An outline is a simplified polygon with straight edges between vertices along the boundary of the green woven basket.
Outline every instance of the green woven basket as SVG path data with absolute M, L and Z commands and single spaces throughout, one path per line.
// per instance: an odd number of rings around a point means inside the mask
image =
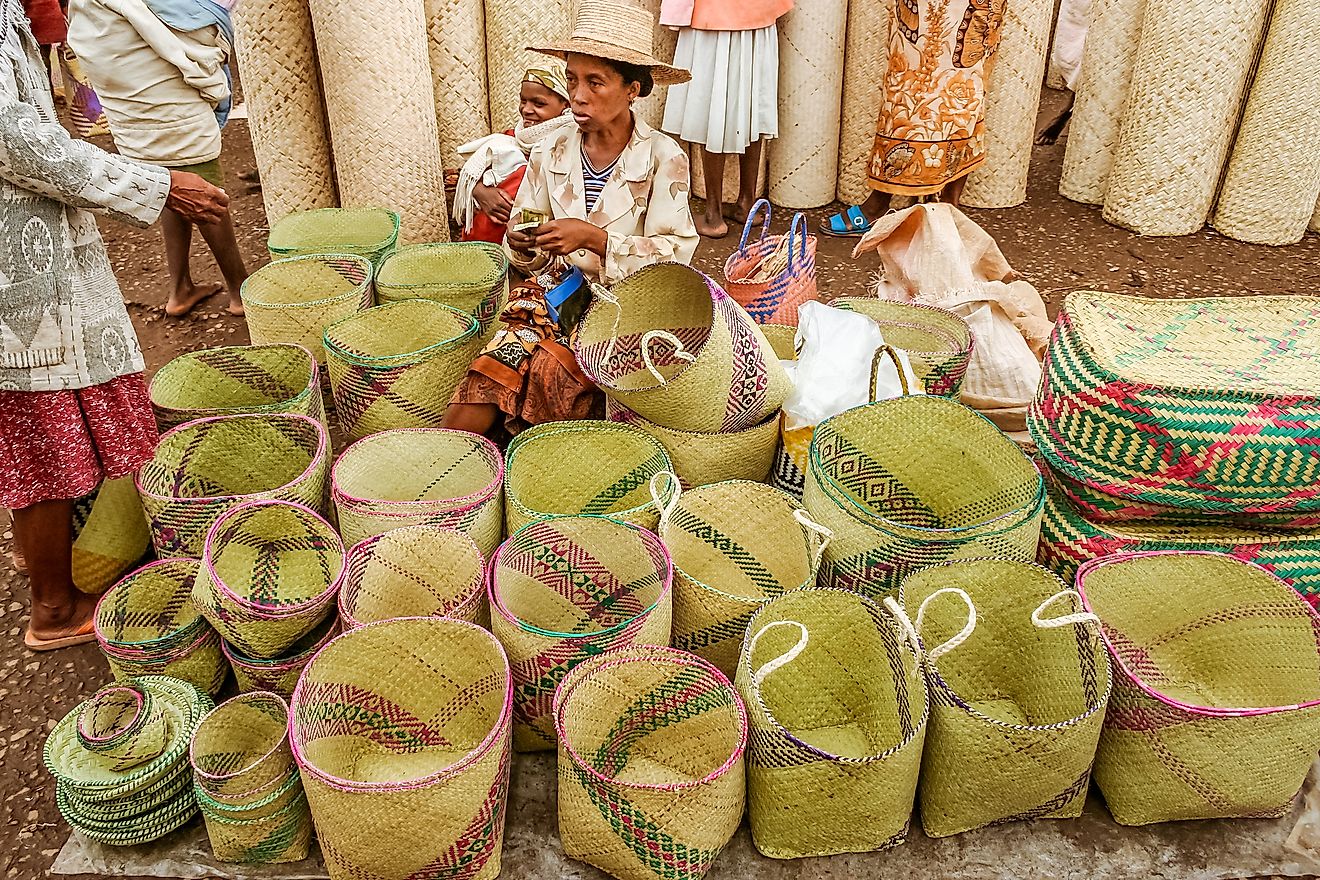
M 675 472 L 685 488 L 733 480 L 765 481 L 770 475 L 779 441 L 780 412 L 776 412 L 761 424 L 741 431 L 713 434 L 679 431 L 657 425 L 643 418 L 622 405 L 607 399 L 606 412 L 610 421 L 631 425 L 654 437 L 664 446 L 671 459 Z
M 254 344 L 283 343 L 298 344 L 312 352 L 319 362 L 324 362 L 322 336 L 327 326 L 373 304 L 372 267 L 366 258 L 346 254 L 333 253 L 301 256 L 278 260 L 258 269 L 242 284 L 241 293 L 251 340 Z
M 199 790 L 219 798 L 232 810 L 242 810 L 267 800 L 281 780 L 287 779 L 294 765 L 287 734 L 289 707 L 282 697 L 268 692 L 242 693 L 220 704 L 200 721 L 190 743 L 189 758 Z
M 395 250 L 401 226 L 401 217 L 398 213 L 381 208 L 329 208 L 293 213 L 272 225 L 268 239 L 268 249 L 273 259 L 312 254 L 340 253 L 358 255 L 379 266 L 384 258 Z
M 168 803 L 186 797 L 193 785 L 191 771 L 186 761 L 181 761 L 177 770 L 128 798 L 108 801 L 90 801 L 82 799 L 68 786 L 57 784 L 56 789 L 62 795 L 70 813 L 89 822 L 105 823 L 126 820 L 154 811 Z
M 64 788 L 57 788 L 56 797 L 57 806 L 68 825 L 84 837 L 98 843 L 114 846 L 135 846 L 160 839 L 187 824 L 198 812 L 198 804 L 189 791 L 172 799 L 154 809 L 128 817 L 102 821 L 80 815 Z
M 340 615 L 346 630 L 380 620 L 408 617 L 452 617 L 490 628 L 484 561 L 479 549 L 468 535 L 435 525 L 418 525 L 398 528 L 364 541 L 349 552 L 344 584 L 339 596 Z
M 495 321 L 508 301 L 508 260 L 501 246 L 488 243 L 474 242 L 409 245 L 398 249 L 379 266 L 376 281 L 377 298 L 382 302 L 419 298 L 438 302 L 470 314 L 480 323 L 480 337 L 488 339 Z
M 184 354 L 171 360 L 153 376 L 148 390 L 160 430 L 167 431 L 181 424 L 201 418 L 248 413 L 298 413 L 324 422 L 324 411 L 315 356 L 305 348 L 291 343 L 213 348 Z
M 408 300 L 375 307 L 338 321 L 325 329 L 324 347 L 337 418 L 350 441 L 391 428 L 439 427 L 452 396 L 481 347 L 476 319 L 466 313 L 428 300 Z
M 869 297 L 842 297 L 830 303 L 834 307 L 866 315 L 878 324 L 886 344 L 902 350 L 907 354 L 913 373 L 922 384 L 927 394 L 958 399 L 971 358 L 974 342 L 973 333 L 961 317 L 943 309 L 918 303 L 907 303 Z

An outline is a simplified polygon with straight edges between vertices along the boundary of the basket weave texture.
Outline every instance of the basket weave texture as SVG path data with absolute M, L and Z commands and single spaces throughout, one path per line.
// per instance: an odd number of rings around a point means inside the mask
M 324 362 L 322 338 L 325 326 L 372 305 L 371 266 L 367 258 L 348 254 L 311 254 L 276 260 L 253 273 L 242 285 L 241 292 L 250 337 L 254 344 L 283 343 L 297 344 L 311 351 L 320 362 Z M 301 215 L 293 215 L 287 222 Z
M 837 197 L 841 201 L 850 205 L 860 204 L 871 194 L 867 170 L 875 135 L 878 109 L 881 105 L 884 79 L 888 66 L 888 1 L 883 7 L 873 3 L 849 2 L 844 58 Z
M 418 298 L 433 300 L 468 313 L 479 321 L 482 339 L 492 335 L 495 321 L 508 303 L 508 260 L 501 246 L 473 241 L 469 243 L 411 245 L 398 250 L 381 264 L 376 277 L 377 296 L 381 302 Z
M 332 208 L 302 212 L 288 216 L 273 224 L 268 239 L 268 249 L 273 260 L 303 255 L 342 254 L 362 256 L 376 267 L 397 247 L 402 220 L 398 212 L 383 208 L 368 207 L 364 208 Z
M 457 154 L 458 147 L 489 134 L 492 130 L 488 113 L 484 0 L 425 0 L 430 68 L 434 86 L 436 117 L 444 168 L 462 167 L 463 159 Z M 462 107 L 464 112 L 449 112 L 456 107 Z
M 265 659 L 247 656 L 234 646 L 222 642 L 223 653 L 234 673 L 239 692 L 263 691 L 275 694 L 286 700 L 290 698 L 302 671 L 320 649 L 339 633 L 339 621 L 332 612 L 313 629 L 299 639 L 281 657 Z
M 713 434 L 680 431 L 659 426 L 643 418 L 622 405 L 607 399 L 606 412 L 610 420 L 637 428 L 652 436 L 663 445 L 684 488 L 696 487 L 729 480 L 747 480 L 763 483 L 770 475 L 779 438 L 780 413 L 776 413 L 759 425 L 742 431 Z
M 149 388 L 150 399 L 160 430 L 166 431 L 195 419 L 246 413 L 297 413 L 324 422 L 324 410 L 315 357 L 306 348 L 291 344 L 216 347 L 183 354 L 163 366 L 152 378 Z
M 339 595 L 340 616 L 345 627 L 349 629 L 380 620 L 408 617 L 450 617 L 490 627 L 484 562 L 480 551 L 468 535 L 437 526 L 418 525 L 403 527 L 366 540 L 350 550 L 344 584 Z

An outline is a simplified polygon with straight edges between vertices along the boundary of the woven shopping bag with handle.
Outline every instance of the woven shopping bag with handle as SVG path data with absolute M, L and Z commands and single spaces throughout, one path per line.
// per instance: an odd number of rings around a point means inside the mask
M 751 727 L 747 778 L 751 832 L 757 850 L 771 858 L 796 858 L 881 850 L 902 844 L 908 834 L 927 726 L 928 706 L 926 687 L 919 659 L 920 647 L 880 605 L 855 593 L 831 589 L 791 591 L 765 604 L 751 618 L 738 666 L 737 685 L 747 705 Z
M 368 258 L 332 252 L 279 259 L 260 268 L 243 283 L 241 293 L 251 340 L 254 344 L 285 343 L 298 344 L 311 351 L 319 362 L 324 362 L 323 333 L 327 326 L 373 304 L 372 268 Z
M 434 525 L 403 526 L 366 540 L 349 550 L 344 584 L 339 595 L 340 617 L 346 629 L 381 620 L 409 617 L 450 617 L 489 627 L 489 608 L 487 598 L 484 559 L 469 535 Z
M 597 867 L 622 880 L 695 880 L 704 876 L 741 822 L 745 800 L 744 755 L 748 739 L 747 711 L 735 688 L 719 670 L 692 654 L 661 646 L 637 645 L 610 651 L 578 666 L 563 681 L 554 694 L 554 721 L 559 740 L 558 771 L 559 831 L 566 855 Z
M 413 618 L 372 623 L 346 632 L 327 645 L 305 670 L 291 702 L 290 740 L 315 820 L 317 838 L 332 877 L 368 877 L 397 880 L 413 877 L 444 877 L 456 880 L 492 880 L 499 875 L 510 764 L 511 682 L 507 658 L 494 636 L 471 623 L 445 618 Z
M 892 610 L 921 637 L 932 710 L 920 780 L 921 819 L 927 836 L 944 837 L 1007 821 L 1080 817 L 1112 685 L 1109 663 L 1094 614 L 1077 611 L 1079 597 L 1051 573 L 1033 564 L 992 559 L 948 562 L 923 569 L 906 578 Z
M 1115 685 L 1097 756 L 1094 776 L 1115 820 L 1127 826 L 1186 819 L 1283 816 L 1306 778 L 1320 745 L 1320 616 L 1292 590 L 1258 566 L 1218 554 L 1160 552 L 1114 555 L 1089 563 L 1078 572 L 1077 584 L 1087 610 L 1097 615 L 1115 668 Z
M 964 319 L 944 309 L 920 303 L 901 302 L 873 297 L 843 297 L 830 302 L 833 307 L 864 314 L 877 323 L 887 344 L 905 352 L 912 369 L 927 394 L 958 399 L 971 359 L 974 342 L 972 331 Z
M 326 208 L 288 214 L 272 226 L 268 238 L 268 249 L 273 260 L 312 254 L 349 254 L 363 257 L 377 268 L 386 256 L 395 251 L 402 221 L 398 213 L 381 208 Z
M 816 276 L 817 236 L 807 233 L 806 216 L 801 213 L 795 214 L 786 235 L 769 235 L 772 209 L 769 201 L 762 199 L 757 201 L 746 220 L 738 249 L 726 259 L 724 266 L 727 293 L 759 324 L 779 324 L 797 326 L 797 308 L 804 302 L 818 299 Z M 748 239 L 757 218 L 763 212 L 761 234 L 757 240 L 749 244 Z
M 376 279 L 377 296 L 382 303 L 414 298 L 433 300 L 469 314 L 479 322 L 481 339 L 489 338 L 495 321 L 507 303 L 508 291 L 508 260 L 501 246 L 482 242 L 407 245 L 399 249 L 380 264 Z
M 559 517 L 530 524 L 512 535 L 495 554 L 488 567 L 492 630 L 508 652 L 514 681 L 514 745 L 520 752 L 555 748 L 555 734 L 551 708 L 555 686 L 579 663 L 610 648 L 638 644 L 670 644 L 672 565 L 665 546 L 655 534 L 628 523 L 601 517 Z
M 323 422 L 325 417 L 315 357 L 306 348 L 292 343 L 211 348 L 183 354 L 170 361 L 153 376 L 148 389 L 159 428 L 164 432 L 195 419 L 247 413 L 294 413 L 308 416 Z
M 741 431 L 717 433 L 700 433 L 665 428 L 645 419 L 613 400 L 606 399 L 606 414 L 610 421 L 630 425 L 647 433 L 660 442 L 670 456 L 674 471 L 685 488 L 732 480 L 747 480 L 763 483 L 770 474 L 779 440 L 780 413 L 776 412 L 759 425 Z

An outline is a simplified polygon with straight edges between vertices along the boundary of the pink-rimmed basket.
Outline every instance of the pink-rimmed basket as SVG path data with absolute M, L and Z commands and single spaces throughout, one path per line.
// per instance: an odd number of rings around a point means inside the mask
M 485 562 L 475 542 L 465 534 L 434 525 L 417 525 L 402 527 L 368 539 L 350 549 L 344 583 L 339 595 L 340 617 L 346 630 L 372 622 L 408 617 L 451 617 L 489 628 L 489 608 L 487 599 Z
M 294 644 L 284 656 L 272 659 L 265 659 L 248 657 L 232 646 L 222 642 L 223 653 L 233 671 L 239 691 L 244 693 L 262 691 L 276 694 L 287 701 L 291 696 L 302 671 L 320 649 L 340 632 L 340 623 L 336 616 L 331 614 Z

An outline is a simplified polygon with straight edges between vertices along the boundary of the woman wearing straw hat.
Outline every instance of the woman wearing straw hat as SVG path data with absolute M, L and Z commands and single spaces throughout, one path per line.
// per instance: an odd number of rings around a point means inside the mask
M 656 86 L 686 82 L 689 74 L 651 56 L 653 22 L 650 12 L 623 0 L 581 0 L 570 40 L 531 50 L 566 59 L 571 112 L 575 123 L 535 146 L 512 210 L 506 245 L 512 265 L 532 276 L 511 293 L 502 329 L 473 364 L 446 413 L 445 426 L 484 434 L 493 428 L 502 413 L 510 434 L 533 424 L 600 415 L 601 395 L 576 365 L 568 342 L 590 299 L 589 281 L 609 285 L 651 264 L 664 261 L 690 262 L 699 239 L 689 207 L 689 170 L 687 156 L 677 143 L 632 114 L 632 104 Z

